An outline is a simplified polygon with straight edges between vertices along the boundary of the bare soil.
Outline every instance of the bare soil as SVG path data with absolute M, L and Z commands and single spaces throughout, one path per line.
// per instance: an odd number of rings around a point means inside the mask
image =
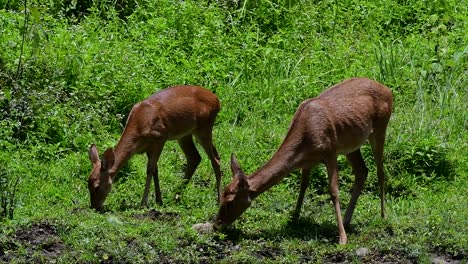
M 67 248 L 57 234 L 55 227 L 46 223 L 38 223 L 26 228 L 18 230 L 14 235 L 12 240 L 2 246 L 0 243 L 0 261 L 8 263 L 11 260 L 17 257 L 17 254 L 26 254 L 26 258 L 32 262 L 47 262 L 60 256 Z M 25 253 L 19 253 L 18 249 L 23 248 Z

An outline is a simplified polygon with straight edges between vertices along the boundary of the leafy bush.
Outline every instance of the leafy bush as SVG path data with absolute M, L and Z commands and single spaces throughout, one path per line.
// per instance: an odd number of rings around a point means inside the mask
M 390 173 L 397 174 L 398 171 L 403 171 L 410 175 L 412 175 L 416 178 L 418 183 L 431 183 L 435 181 L 448 181 L 453 179 L 455 169 L 454 168 L 452 163 L 448 158 L 448 149 L 439 143 L 432 141 L 421 141 L 409 146 L 405 145 L 403 150 L 403 146 L 394 147 L 399 151 L 393 151 L 388 153 L 387 157 L 393 163 L 391 167 Z
M 456 169 L 456 165 L 449 157 L 449 149 L 445 146 L 436 140 L 425 139 L 417 142 L 407 142 L 399 144 L 386 144 L 388 145 L 385 151 L 384 165 L 386 173 L 386 193 L 395 197 L 401 197 L 414 196 L 419 188 L 425 188 L 437 182 L 451 182 L 454 178 Z M 363 155 L 370 170 L 366 189 L 376 193 L 379 191 L 372 153 L 369 147 L 364 147 Z M 348 181 L 353 181 L 349 178 Z

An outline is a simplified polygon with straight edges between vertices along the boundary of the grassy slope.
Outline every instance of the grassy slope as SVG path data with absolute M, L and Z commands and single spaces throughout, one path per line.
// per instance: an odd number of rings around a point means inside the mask
M 264 261 L 295 263 L 299 262 L 378 261 L 381 255 L 401 261 L 429 261 L 431 253 L 466 259 L 467 231 L 465 193 L 468 149 L 466 131 L 467 124 L 466 31 L 466 8 L 452 1 L 423 3 L 416 1 L 401 6 L 389 1 L 353 1 L 348 4 L 299 2 L 295 5 L 259 3 L 236 10 L 198 3 L 161 1 L 158 5 L 147 4 L 124 22 L 109 12 L 105 22 L 92 14 L 77 24 L 67 25 L 64 19 L 43 15 L 42 21 L 33 17 L 25 52 L 26 60 L 22 88 L 37 99 L 25 100 L 28 111 L 20 110 L 14 102 L 27 97 L 2 78 L 1 109 L 11 109 L 2 122 L 1 159 L 5 165 L 6 176 L 21 175 L 14 220 L 3 221 L 0 236 L 0 257 L 14 256 L 18 262 L 41 259 L 48 245 L 58 241 L 42 241 L 39 246 L 30 245 L 13 236 L 37 222 L 52 224 L 65 247 L 57 259 L 64 261 L 102 261 L 143 262 L 147 260 L 198 262 L 203 261 L 247 262 Z M 219 236 L 198 236 L 190 228 L 193 223 L 208 221 L 216 212 L 212 170 L 205 158 L 179 204 L 171 200 L 174 190 L 181 178 L 183 155 L 174 142 L 167 145 L 160 161 L 161 183 L 165 205 L 157 208 L 162 214 L 137 207 L 143 188 L 145 158 L 137 156 L 120 176 L 106 202 L 110 212 L 101 215 L 89 210 L 86 180 L 90 167 L 86 152 L 89 142 L 95 142 L 102 148 L 114 145 L 121 131 L 121 123 L 132 104 L 162 87 L 182 83 L 197 83 L 215 90 L 224 105 L 215 129 L 215 140 L 223 162 L 224 184 L 229 182 L 229 154 L 235 152 L 246 172 L 252 172 L 270 157 L 283 138 L 292 115 L 301 100 L 315 95 L 330 85 L 350 76 L 366 76 L 382 81 L 394 90 L 396 102 L 395 111 L 389 129 L 387 166 L 390 190 L 403 190 L 412 195 L 399 197 L 396 191 L 388 199 L 388 219 L 380 220 L 375 184 L 375 174 L 371 174 L 366 192 L 358 204 L 348 246 L 336 246 L 337 231 L 322 172 L 309 190 L 299 223 L 289 223 L 289 215 L 297 197 L 298 175 L 294 174 L 259 198 L 237 223 L 237 232 Z M 1 10 L 3 29 L 0 43 L 9 50 L 1 55 L 2 74 L 14 73 L 15 59 L 19 56 L 21 15 Z M 453 175 L 439 174 L 431 181 L 430 165 L 436 165 L 438 153 L 448 153 L 443 157 L 457 165 Z M 349 198 L 349 168 L 343 167 L 341 195 L 344 206 Z M 23 136 L 11 124 L 21 115 L 23 124 L 28 122 L 28 115 L 33 116 L 22 141 L 17 141 L 15 136 Z M 360 247 L 371 248 L 371 254 L 361 258 L 353 252 Z M 425 169 L 423 174 L 408 174 L 412 166 Z M 417 162 L 429 161 L 429 169 Z

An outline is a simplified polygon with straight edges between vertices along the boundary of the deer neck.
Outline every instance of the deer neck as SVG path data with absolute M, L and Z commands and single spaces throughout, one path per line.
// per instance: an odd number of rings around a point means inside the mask
M 289 145 L 283 143 L 283 144 L 268 162 L 255 172 L 248 178 L 249 188 L 251 199 L 253 199 L 262 193 L 270 189 L 274 185 L 278 183 L 294 169 L 297 168 L 299 162 L 298 157 L 296 154 L 296 147 Z
M 134 145 L 130 141 L 123 137 L 122 137 L 117 144 L 114 149 L 115 160 L 114 164 L 110 170 L 111 175 L 113 179 L 117 173 L 128 161 L 134 154 L 133 149 L 131 146 Z

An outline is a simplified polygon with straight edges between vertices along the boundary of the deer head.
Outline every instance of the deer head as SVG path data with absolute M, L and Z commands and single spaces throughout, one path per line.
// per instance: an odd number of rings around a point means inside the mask
M 215 229 L 220 230 L 232 224 L 251 204 L 251 200 L 249 190 L 249 185 L 248 180 L 245 174 L 240 167 L 234 154 L 231 154 L 231 168 L 233 175 L 233 181 L 227 186 L 225 188 L 222 196 L 220 208 L 215 221 L 214 225 Z
M 104 202 L 107 196 L 111 189 L 112 185 L 112 181 L 113 177 L 111 175 L 110 170 L 114 164 L 115 159 L 115 155 L 113 150 L 111 147 L 104 152 L 102 160 L 99 159 L 98 151 L 95 145 L 91 144 L 89 151 L 89 157 L 93 167 L 91 174 L 88 180 L 88 187 L 90 195 L 91 207 L 97 210 L 101 210 Z

